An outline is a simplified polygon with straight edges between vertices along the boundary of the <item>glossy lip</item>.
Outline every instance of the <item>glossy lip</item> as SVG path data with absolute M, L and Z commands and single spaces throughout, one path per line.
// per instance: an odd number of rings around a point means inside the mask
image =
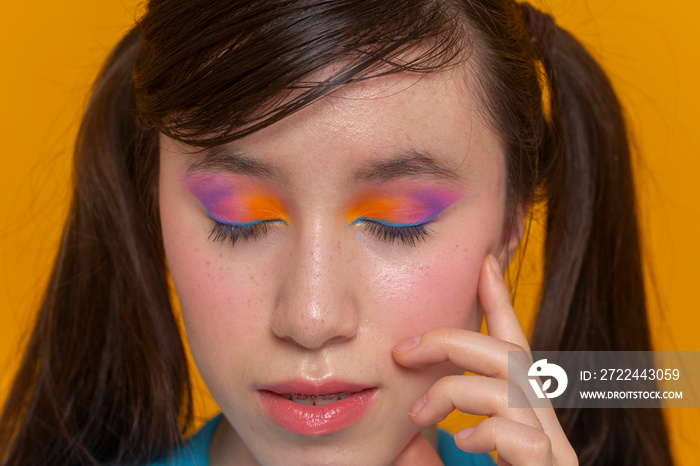
M 334 433 L 344 429 L 359 421 L 370 408 L 378 392 L 378 387 L 374 387 L 341 381 L 325 381 L 321 383 L 311 383 L 307 381 L 288 381 L 261 387 L 257 390 L 257 399 L 262 409 L 271 420 L 281 427 L 291 432 L 307 436 L 318 436 Z M 281 395 L 295 393 L 319 396 L 319 395 L 345 392 L 353 393 L 346 398 L 330 403 L 318 406 L 298 404 Z

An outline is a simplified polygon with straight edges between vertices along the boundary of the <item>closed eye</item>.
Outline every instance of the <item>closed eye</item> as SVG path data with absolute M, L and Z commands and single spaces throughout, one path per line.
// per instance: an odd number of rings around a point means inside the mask
M 230 222 L 219 219 L 207 209 L 210 217 L 215 221 L 209 235 L 209 240 L 216 242 L 223 242 L 230 241 L 232 245 L 241 240 L 255 239 L 267 233 L 270 226 L 279 223 L 288 224 L 282 218 L 258 220 L 249 222 Z
M 359 224 L 365 225 L 369 232 L 375 235 L 381 239 L 390 243 L 397 242 L 414 247 L 418 241 L 425 241 L 431 236 L 427 226 L 436 219 L 439 214 L 438 213 L 423 221 L 415 223 L 405 223 L 393 222 L 365 217 L 360 217 L 354 220 L 350 225 Z

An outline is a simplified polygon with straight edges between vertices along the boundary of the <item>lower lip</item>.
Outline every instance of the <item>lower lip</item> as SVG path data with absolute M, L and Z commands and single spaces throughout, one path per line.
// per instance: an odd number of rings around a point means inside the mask
M 357 392 L 346 398 L 328 404 L 317 406 L 296 403 L 278 394 L 268 391 L 258 391 L 258 398 L 263 410 L 276 424 L 285 429 L 298 434 L 309 436 L 317 436 L 334 433 L 344 429 L 355 423 L 367 412 L 373 401 L 377 392 L 376 387 Z

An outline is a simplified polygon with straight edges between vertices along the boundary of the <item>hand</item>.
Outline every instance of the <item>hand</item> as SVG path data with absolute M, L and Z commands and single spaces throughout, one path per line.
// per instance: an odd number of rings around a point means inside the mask
M 530 348 L 510 301 L 510 295 L 495 257 L 488 255 L 483 264 L 479 279 L 478 294 L 484 313 L 489 336 L 463 329 L 443 327 L 431 330 L 422 336 L 416 346 L 413 339 L 394 346 L 394 359 L 401 365 L 411 368 L 420 368 L 447 361 L 466 371 L 487 376 L 465 375 L 446 376 L 437 381 L 423 398 L 418 399 L 410 411 L 411 421 L 420 426 L 428 426 L 441 421 L 454 409 L 477 415 L 485 415 L 490 417 L 477 425 L 457 432 L 454 437 L 457 446 L 464 451 L 476 453 L 498 451 L 498 465 L 578 465 L 575 453 L 564 433 L 552 408 L 508 408 L 508 390 L 519 390 L 518 399 L 526 400 L 522 387 L 508 381 L 508 351 L 525 351 L 529 354 Z M 412 463 L 407 459 L 413 454 L 427 455 L 423 436 L 414 438 L 398 459 L 407 464 L 441 464 L 436 462 Z

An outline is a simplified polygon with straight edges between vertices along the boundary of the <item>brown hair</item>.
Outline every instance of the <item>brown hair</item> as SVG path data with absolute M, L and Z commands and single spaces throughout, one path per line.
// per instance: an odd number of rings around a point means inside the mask
M 160 457 L 180 442 L 193 417 L 187 363 L 170 304 L 155 189 L 158 167 L 157 132 L 196 146 L 209 147 L 229 142 L 278 121 L 342 86 L 388 72 L 428 73 L 465 63 L 476 71 L 475 89 L 482 98 L 480 111 L 502 139 L 506 151 L 509 200 L 521 203 L 546 202 L 548 214 L 542 304 L 532 340 L 533 350 L 650 350 L 629 143 L 621 107 L 606 76 L 582 46 L 568 32 L 557 30 L 551 49 L 534 40 L 528 27 L 533 11 L 510 0 L 299 0 L 295 1 L 151 0 L 145 15 L 113 51 L 97 81 L 76 145 L 74 195 L 61 246 L 32 337 L 0 421 L 0 455 L 4 465 L 142 463 Z M 557 414 L 582 464 L 663 465 L 672 463 L 661 410 L 563 410 Z M 309 76 L 332 63 L 341 66 L 324 82 L 311 82 Z M 552 109 L 544 110 L 541 83 L 546 81 Z

